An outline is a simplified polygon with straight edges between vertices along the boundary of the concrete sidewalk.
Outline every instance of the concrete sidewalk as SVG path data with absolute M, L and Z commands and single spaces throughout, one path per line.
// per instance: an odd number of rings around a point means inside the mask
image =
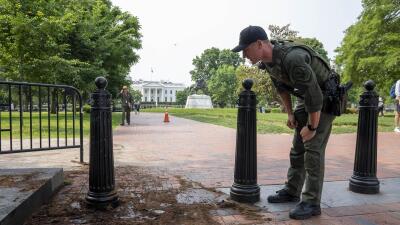
M 0 225 L 11 225 L 22 224 L 28 217 L 45 203 L 49 201 L 54 193 L 63 185 L 63 171 L 61 168 L 41 169 L 33 168 L 31 169 L 0 169 Z
M 322 215 L 308 220 L 304 223 L 309 224 L 344 224 L 348 225 L 353 224 L 400 224 L 400 194 L 399 190 L 400 182 L 400 178 L 389 178 L 385 179 L 381 179 L 380 194 L 368 195 L 354 193 L 348 190 L 348 181 L 339 181 L 325 182 L 321 201 Z M 296 205 L 296 203 L 291 203 L 273 204 L 267 202 L 267 196 L 273 194 L 282 187 L 280 185 L 269 185 L 265 186 L 261 186 L 261 200 L 255 204 L 262 211 L 268 211 L 273 223 L 284 223 L 289 221 L 294 222 L 288 218 L 288 211 Z M 222 188 L 217 189 L 229 195 L 230 188 Z

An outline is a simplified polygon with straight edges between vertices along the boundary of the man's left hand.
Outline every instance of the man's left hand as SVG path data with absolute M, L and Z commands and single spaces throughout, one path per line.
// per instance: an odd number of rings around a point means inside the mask
M 317 131 L 313 131 L 309 130 L 307 126 L 305 126 L 301 129 L 300 134 L 301 135 L 303 142 L 305 142 L 310 140 L 315 136 L 316 132 Z

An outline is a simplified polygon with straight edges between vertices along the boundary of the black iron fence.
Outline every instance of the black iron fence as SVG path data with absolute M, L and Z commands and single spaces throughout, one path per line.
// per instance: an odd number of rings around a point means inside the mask
M 0 154 L 5 154 L 49 150 L 76 148 L 80 148 L 80 161 L 83 162 L 83 124 L 82 99 L 81 95 L 77 89 L 71 86 L 35 83 L 17 82 L 0 81 Z

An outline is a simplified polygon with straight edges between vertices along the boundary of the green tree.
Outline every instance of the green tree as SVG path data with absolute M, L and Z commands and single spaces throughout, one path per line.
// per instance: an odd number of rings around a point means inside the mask
M 186 88 L 182 91 L 177 91 L 176 96 L 176 103 L 179 105 L 186 105 L 186 102 L 187 98 L 190 94 L 190 88 L 188 88 L 190 87 Z
M 268 28 L 270 31 L 270 37 L 271 39 L 280 40 L 292 40 L 297 38 L 299 32 L 290 29 L 290 24 L 284 25 L 286 26 L 281 27 L 277 25 L 269 25 Z
M 108 89 L 114 97 L 119 91 L 121 86 L 132 83 L 128 74 L 131 66 L 139 60 L 136 50 L 141 48 L 141 41 L 140 26 L 137 18 L 126 12 L 122 12 L 118 7 L 113 7 L 110 1 L 106 0 L 73 0 L 69 5 L 68 11 L 72 15 L 78 14 L 75 12 L 90 12 L 88 13 L 79 13 L 77 19 L 73 32 L 69 34 L 68 38 L 71 44 L 71 56 L 89 64 L 82 72 L 82 85 L 86 85 L 85 89 L 89 90 L 94 87 L 92 86 L 94 77 L 101 75 L 105 76 L 109 81 Z
M 263 105 L 273 101 L 280 101 L 280 100 L 274 88 L 270 77 L 266 71 L 258 69 L 259 68 L 246 66 L 242 65 L 236 69 L 237 84 L 236 95 L 237 95 L 243 90 L 242 83 L 246 78 L 253 79 L 254 83 L 252 90 L 256 93 L 258 102 L 258 104 Z
M 213 103 L 217 103 L 220 107 L 224 107 L 227 105 L 234 105 L 236 101 L 237 97 L 235 93 L 237 86 L 237 82 L 235 72 L 235 67 L 228 65 L 223 65 L 218 68 L 214 75 L 209 81 L 209 88 L 212 92 L 211 96 Z
M 400 5 L 398 0 L 362 0 L 363 10 L 356 23 L 349 27 L 345 32 L 345 36 L 342 41 L 341 46 L 336 49 L 337 55 L 335 60 L 337 65 L 343 72 L 345 80 L 352 80 L 356 85 L 361 86 L 366 80 L 371 79 L 375 81 L 377 85 L 377 89 L 384 90 L 387 96 L 391 85 L 399 78 L 400 70 Z
M 139 32 L 140 27 L 137 18 L 115 7 L 107 0 L 73 0 L 67 1 L 45 0 L 30 1 L 12 0 L 0 0 L 0 76 L 12 80 L 21 80 L 31 82 L 37 82 L 72 85 L 80 89 L 86 97 L 94 88 L 94 78 L 103 75 L 109 80 L 108 90 L 115 96 L 122 85 L 131 83 L 128 73 L 131 66 L 138 61 L 139 57 L 135 51 L 141 47 L 141 36 Z
M 293 40 L 296 42 L 301 43 L 310 47 L 315 51 L 323 58 L 329 63 L 330 61 L 329 57 L 328 59 L 328 54 L 323 45 L 318 39 L 314 38 L 306 38 L 298 37 Z
M 132 96 L 134 102 L 140 102 L 143 96 L 141 92 L 139 90 L 135 90 L 131 89 L 130 92 Z
M 196 56 L 193 60 L 194 69 L 190 72 L 192 80 L 196 82 L 196 81 L 203 80 L 207 83 L 222 65 L 227 65 L 232 66 L 235 68 L 239 66 L 244 61 L 237 52 L 235 53 L 228 49 L 221 50 L 217 48 L 213 47 L 214 48 L 207 49 L 202 53 L 200 57 Z M 207 95 L 210 89 L 205 88 L 207 89 L 203 90 Z
M 306 45 L 310 47 L 315 51 L 328 62 L 330 62 L 327 52 L 324 48 L 323 44 L 318 39 L 314 38 L 310 38 L 298 36 L 298 31 L 291 30 L 290 25 L 291 24 L 288 24 L 282 27 L 275 25 L 271 25 L 269 26 L 270 34 L 271 39 L 278 40 L 287 40 L 292 41 Z
M 3 69 L 1 75 L 6 78 L 14 80 L 45 82 L 55 83 L 58 76 L 66 76 L 67 73 L 72 82 L 76 76 L 76 68 L 82 64 L 78 61 L 73 59 L 66 59 L 61 56 L 67 52 L 68 46 L 65 42 L 66 35 L 71 27 L 68 20 L 63 17 L 64 7 L 59 7 L 61 4 L 54 0 L 44 1 L 45 0 L 31 1 L 5 0 L 0 0 L 0 27 L 2 31 L 0 35 L 0 65 Z
M 349 90 L 348 95 L 348 102 L 351 103 L 358 104 L 360 99 L 360 96 L 363 92 L 364 88 L 360 86 L 357 86 L 353 87 Z

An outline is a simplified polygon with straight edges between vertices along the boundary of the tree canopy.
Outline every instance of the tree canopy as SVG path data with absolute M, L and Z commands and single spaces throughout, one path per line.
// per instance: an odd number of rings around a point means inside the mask
M 196 56 L 193 60 L 193 64 L 194 68 L 190 73 L 191 75 L 192 81 L 196 81 L 203 80 L 207 83 L 216 72 L 220 66 L 227 65 L 232 66 L 235 68 L 239 66 L 244 61 L 237 52 L 235 53 L 228 49 L 221 50 L 214 47 L 209 49 L 204 50 L 200 57 Z
M 247 77 L 253 79 L 254 83 L 252 90 L 256 93 L 258 102 L 260 105 L 264 105 L 268 102 L 279 101 L 277 94 L 273 87 L 271 78 L 266 71 L 258 69 L 257 67 L 241 66 L 237 68 L 236 73 L 237 78 L 236 93 L 237 95 L 243 90 L 242 83 Z
M 281 40 L 291 40 L 297 38 L 299 32 L 290 29 L 290 24 L 288 24 L 286 25 L 281 27 L 277 25 L 269 25 L 268 28 L 270 32 L 270 39 Z
M 287 24 L 287 25 L 281 27 L 276 25 L 271 25 L 267 28 L 270 30 L 270 38 L 276 40 L 288 40 L 303 44 L 304 44 L 310 47 L 326 60 L 329 62 L 328 54 L 323 45 L 318 39 L 314 38 L 310 38 L 298 36 L 298 31 L 291 30 L 290 25 L 291 24 Z
M 177 91 L 176 94 L 176 103 L 179 105 L 186 105 L 187 98 L 190 94 L 190 87 L 189 87 L 185 88 L 185 89 L 181 91 Z
M 209 81 L 209 89 L 213 91 L 211 91 L 211 96 L 213 103 L 217 104 L 221 107 L 225 107 L 227 104 L 234 105 L 238 96 L 235 93 L 236 90 L 237 80 L 234 67 L 230 65 L 223 65 L 218 68 L 214 75 L 213 75 Z
M 105 76 L 109 82 L 108 89 L 115 95 L 122 84 L 130 84 L 128 74 L 131 66 L 139 60 L 136 50 L 141 48 L 141 41 L 140 26 L 137 18 L 113 6 L 109 0 L 72 0 L 68 1 L 46 0 L 29 1 L 11 0 L 0 0 L 0 76 L 10 80 L 21 80 L 31 82 L 37 82 L 72 85 L 87 93 L 94 88 L 94 79 L 98 76 Z
M 351 80 L 356 84 L 360 85 L 368 79 L 374 80 L 377 84 L 378 89 L 383 90 L 383 94 L 387 96 L 391 85 L 400 77 L 400 5 L 398 0 L 362 0 L 363 10 L 356 23 L 348 28 L 345 32 L 345 36 L 340 47 L 336 49 L 337 54 L 336 61 L 346 80 Z

